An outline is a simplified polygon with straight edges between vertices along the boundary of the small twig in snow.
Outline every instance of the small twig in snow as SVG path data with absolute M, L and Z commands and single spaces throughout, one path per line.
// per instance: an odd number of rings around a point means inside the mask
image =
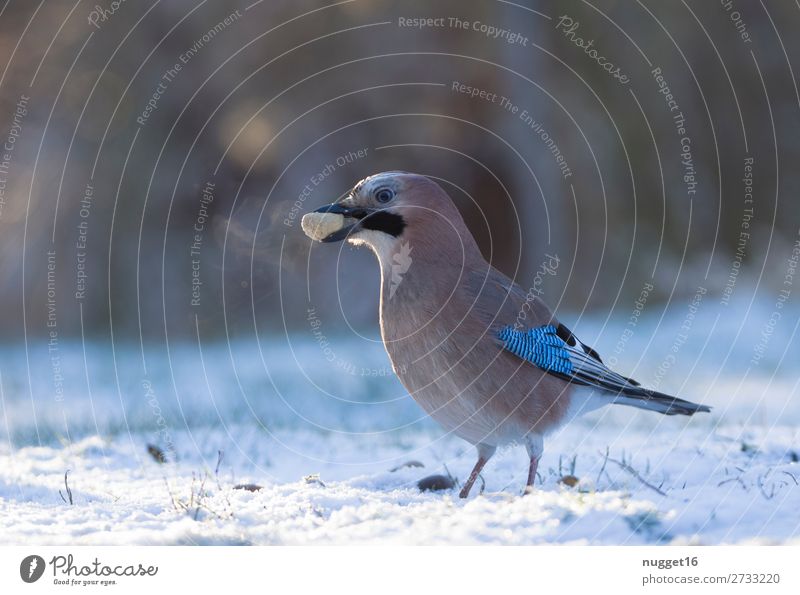
M 742 477 L 737 476 L 737 477 L 730 478 L 722 481 L 718 483 L 718 487 L 720 487 L 725 484 L 734 481 L 740 482 L 739 483 L 745 491 L 747 491 L 747 487 L 746 485 L 741 478 Z
M 64 502 L 70 505 L 74 505 L 73 499 L 73 495 L 71 490 L 68 484 L 68 478 L 69 470 L 67 470 L 64 475 L 64 480 L 66 493 L 68 497 L 68 501 L 65 497 L 63 493 L 59 489 L 59 494 Z
M 446 464 L 447 463 L 442 463 L 443 467 L 446 473 L 449 478 L 454 479 L 449 469 Z
M 178 505 L 175 497 L 169 485 L 169 483 L 166 477 L 163 477 L 169 495 L 171 500 L 172 504 L 176 511 L 179 511 L 180 509 Z
M 773 498 L 775 494 L 775 487 L 774 483 L 772 484 L 770 494 L 768 495 L 765 489 L 764 479 L 768 473 L 763 476 L 759 476 L 757 481 L 759 489 L 762 494 L 765 498 L 765 499 L 769 500 Z
M 218 457 L 217 462 L 214 473 L 216 478 L 218 478 L 219 470 L 222 462 L 224 458 L 224 451 L 222 450 L 218 450 Z
M 229 510 L 232 508 L 230 500 L 227 494 L 223 489 L 219 477 L 219 471 L 224 458 L 224 451 L 220 449 L 218 452 L 218 457 L 216 466 L 214 474 L 216 483 L 218 490 L 222 493 Z M 233 514 L 231 511 L 231 515 Z
M 609 457 L 608 460 L 616 464 L 621 468 L 630 474 L 644 485 L 659 494 L 663 496 L 667 496 L 667 494 L 656 486 L 652 484 L 646 480 L 632 467 L 628 464 L 622 461 L 619 461 Z
M 598 474 L 597 481 L 596 479 L 596 484 L 599 484 L 602 475 L 605 470 L 608 461 L 609 453 L 609 447 L 607 446 L 606 452 L 605 452 L 603 464 Z

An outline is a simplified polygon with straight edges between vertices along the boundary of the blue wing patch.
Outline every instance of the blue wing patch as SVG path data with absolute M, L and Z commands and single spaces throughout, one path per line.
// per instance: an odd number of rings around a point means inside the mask
M 668 415 L 680 414 L 691 415 L 698 411 L 710 411 L 707 406 L 700 405 L 658 392 L 642 388 L 638 383 L 611 370 L 604 365 L 595 351 L 576 339 L 566 327 L 548 325 L 524 330 L 516 330 L 510 325 L 499 330 L 498 337 L 507 351 L 549 373 L 571 383 L 600 389 L 617 395 L 615 402 L 636 406 L 641 408 L 655 410 Z
M 510 326 L 505 326 L 497 335 L 504 344 L 505 349 L 540 368 L 567 376 L 571 376 L 573 372 L 573 366 L 567 344 L 558 336 L 556 327 L 549 325 L 528 329 L 527 331 L 517 330 Z
M 617 391 L 638 387 L 638 383 L 613 372 L 602 363 L 594 350 L 585 346 L 568 331 L 568 338 L 573 337 L 572 346 L 559 335 L 559 329 L 551 324 L 525 330 L 515 330 L 511 325 L 499 330 L 498 337 L 503 343 L 506 350 L 548 372 L 561 377 L 569 382 Z

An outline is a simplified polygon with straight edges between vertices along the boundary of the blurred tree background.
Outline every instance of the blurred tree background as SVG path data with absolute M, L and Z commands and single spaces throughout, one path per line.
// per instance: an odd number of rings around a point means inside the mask
M 793 68 L 798 67 L 800 9 L 791 1 L 672 2 L 599 0 L 590 2 L 308 1 L 32 2 L 10 0 L 0 10 L 0 139 L 6 148 L 0 166 L 0 329 L 6 341 L 56 332 L 61 336 L 145 339 L 231 337 L 255 331 L 280 334 L 306 324 L 308 307 L 329 317 L 330 327 L 375 334 L 379 271 L 370 254 L 344 246 L 314 246 L 300 231 L 299 216 L 340 196 L 360 178 L 386 169 L 414 171 L 436 178 L 455 199 L 488 259 L 527 288 L 549 255 L 559 257 L 558 270 L 541 284 L 545 299 L 562 310 L 628 313 L 646 282 L 654 285 L 653 300 L 685 300 L 702 285 L 718 300 L 780 288 L 799 227 L 798 179 L 800 98 Z

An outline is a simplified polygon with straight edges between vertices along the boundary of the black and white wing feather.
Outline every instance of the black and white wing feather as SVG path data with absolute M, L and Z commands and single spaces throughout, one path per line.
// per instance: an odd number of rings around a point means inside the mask
M 547 372 L 573 384 L 594 388 L 610 394 L 614 402 L 657 411 L 668 415 L 681 414 L 690 415 L 699 411 L 711 411 L 707 406 L 700 405 L 641 387 L 638 382 L 614 372 L 605 365 L 595 350 L 579 341 L 569 329 L 561 324 L 518 330 L 508 325 L 499 331 L 498 337 L 506 350 Z

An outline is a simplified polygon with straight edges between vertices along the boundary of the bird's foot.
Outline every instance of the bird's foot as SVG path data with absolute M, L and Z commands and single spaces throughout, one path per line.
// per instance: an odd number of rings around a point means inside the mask
M 529 468 L 529 472 L 525 489 L 522 495 L 524 495 L 534 492 L 534 481 L 535 481 L 538 464 L 538 456 L 531 456 L 530 461 Z
M 488 461 L 488 457 L 479 456 L 479 458 L 468 479 L 459 493 L 459 497 L 463 499 L 467 498 L 473 485 L 487 461 Z

